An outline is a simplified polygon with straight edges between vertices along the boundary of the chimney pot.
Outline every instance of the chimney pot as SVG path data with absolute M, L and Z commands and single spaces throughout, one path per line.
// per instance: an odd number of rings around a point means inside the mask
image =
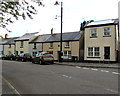
M 5 34 L 5 38 L 8 38 L 8 34 Z

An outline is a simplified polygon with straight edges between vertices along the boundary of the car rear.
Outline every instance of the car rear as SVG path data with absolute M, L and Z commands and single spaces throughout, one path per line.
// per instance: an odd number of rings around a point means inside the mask
M 52 54 L 46 53 L 44 54 L 43 54 L 41 58 L 43 62 L 45 62 L 54 63 L 54 59 Z

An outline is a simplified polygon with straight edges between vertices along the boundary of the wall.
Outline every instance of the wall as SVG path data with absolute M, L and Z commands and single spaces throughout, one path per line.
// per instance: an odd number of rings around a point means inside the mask
M 36 49 L 34 49 L 34 43 L 30 43 L 29 46 L 29 52 L 32 56 L 33 54 L 33 52 L 37 52 L 38 53 L 40 51 L 42 51 L 42 43 L 36 43 Z
M 13 54 L 15 54 L 15 45 L 11 45 L 11 48 L 9 48 L 9 45 L 4 45 L 4 55 Z
M 19 55 L 21 50 L 22 51 L 25 53 L 29 53 L 29 49 L 28 51 L 29 47 L 28 42 L 30 41 L 23 41 L 24 43 L 23 44 L 23 48 L 21 48 L 21 41 L 16 41 L 16 51 L 18 51 L 18 55 Z
M 116 36 L 115 31 L 115 26 L 114 25 L 110 25 L 108 26 L 94 27 L 86 28 L 85 31 L 85 43 L 84 41 L 85 45 L 84 58 L 86 60 L 95 60 L 100 61 L 98 60 L 103 61 L 104 61 L 104 47 L 106 46 L 110 46 L 110 53 L 111 51 L 110 55 L 111 53 L 110 57 L 110 61 L 116 61 L 116 56 L 115 47 L 116 49 L 115 45 L 116 47 L 115 43 L 116 45 L 115 38 L 115 34 Z M 88 54 L 87 49 L 89 47 L 100 47 L 100 58 L 87 58 L 87 52 Z M 103 37 L 104 29 L 104 27 L 111 27 L 111 37 Z M 93 28 L 97 28 L 97 33 L 98 37 L 96 38 L 90 38 L 90 29 L 95 29 Z
M 71 51 L 71 56 L 78 56 L 79 59 L 79 41 L 73 41 L 71 42 L 70 43 L 70 48 L 65 48 L 65 42 L 62 42 L 62 51 Z M 53 55 L 55 60 L 58 60 L 58 51 L 60 51 L 60 46 L 59 48 L 60 43 L 58 42 L 54 42 L 53 45 L 53 49 L 49 48 L 50 47 L 50 43 L 43 43 L 43 50 L 44 52 L 49 51 L 53 51 Z

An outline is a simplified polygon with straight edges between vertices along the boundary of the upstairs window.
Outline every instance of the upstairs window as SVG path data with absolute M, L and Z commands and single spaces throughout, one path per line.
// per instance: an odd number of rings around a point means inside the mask
M 19 47 L 23 48 L 23 41 L 21 41 L 21 46 Z
M 11 44 L 9 44 L 9 48 L 11 48 Z
M 53 41 L 52 43 L 51 41 L 50 46 L 49 48 L 52 49 L 53 47 Z
M 92 38 L 97 37 L 97 33 L 96 29 L 90 29 L 90 34 L 91 36 L 89 37 L 94 37 Z
M 104 30 L 104 36 L 110 36 L 110 27 L 105 27 Z
M 34 48 L 32 49 L 36 49 L 36 43 L 34 43 Z
M 69 42 L 65 42 L 65 48 L 69 48 L 70 47 L 70 43 Z

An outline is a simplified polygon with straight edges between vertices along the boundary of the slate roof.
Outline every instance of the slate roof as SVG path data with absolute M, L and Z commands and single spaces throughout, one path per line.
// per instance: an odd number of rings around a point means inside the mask
M 117 24 L 119 23 L 119 19 L 107 19 L 105 20 L 101 20 L 92 22 L 87 24 L 85 27 L 90 27 L 95 26 L 104 25 Z
M 0 45 L 6 44 L 11 38 L 1 38 L 0 43 Z
M 54 34 L 50 35 L 52 34 L 39 35 L 38 38 L 37 38 L 34 40 L 29 43 L 37 43 L 50 42 L 59 42 L 60 40 L 60 36 L 61 34 L 59 33 L 55 33 L 57 34 Z M 75 41 L 80 39 L 83 33 L 82 31 L 78 31 L 76 32 L 72 32 L 62 33 L 62 42 L 63 41 Z
M 12 37 L 14 38 L 11 38 L 7 41 L 9 42 L 4 43 L 7 45 L 8 44 L 15 44 L 15 39 L 20 38 L 18 37 Z
M 33 33 L 27 33 L 20 37 L 16 39 L 15 40 L 15 41 L 28 40 L 40 32 L 35 32 Z
M 11 44 L 15 44 L 15 41 L 13 41 L 19 37 L 14 37 L 12 38 L 2 38 L 0 41 L 0 45 L 4 45 Z

